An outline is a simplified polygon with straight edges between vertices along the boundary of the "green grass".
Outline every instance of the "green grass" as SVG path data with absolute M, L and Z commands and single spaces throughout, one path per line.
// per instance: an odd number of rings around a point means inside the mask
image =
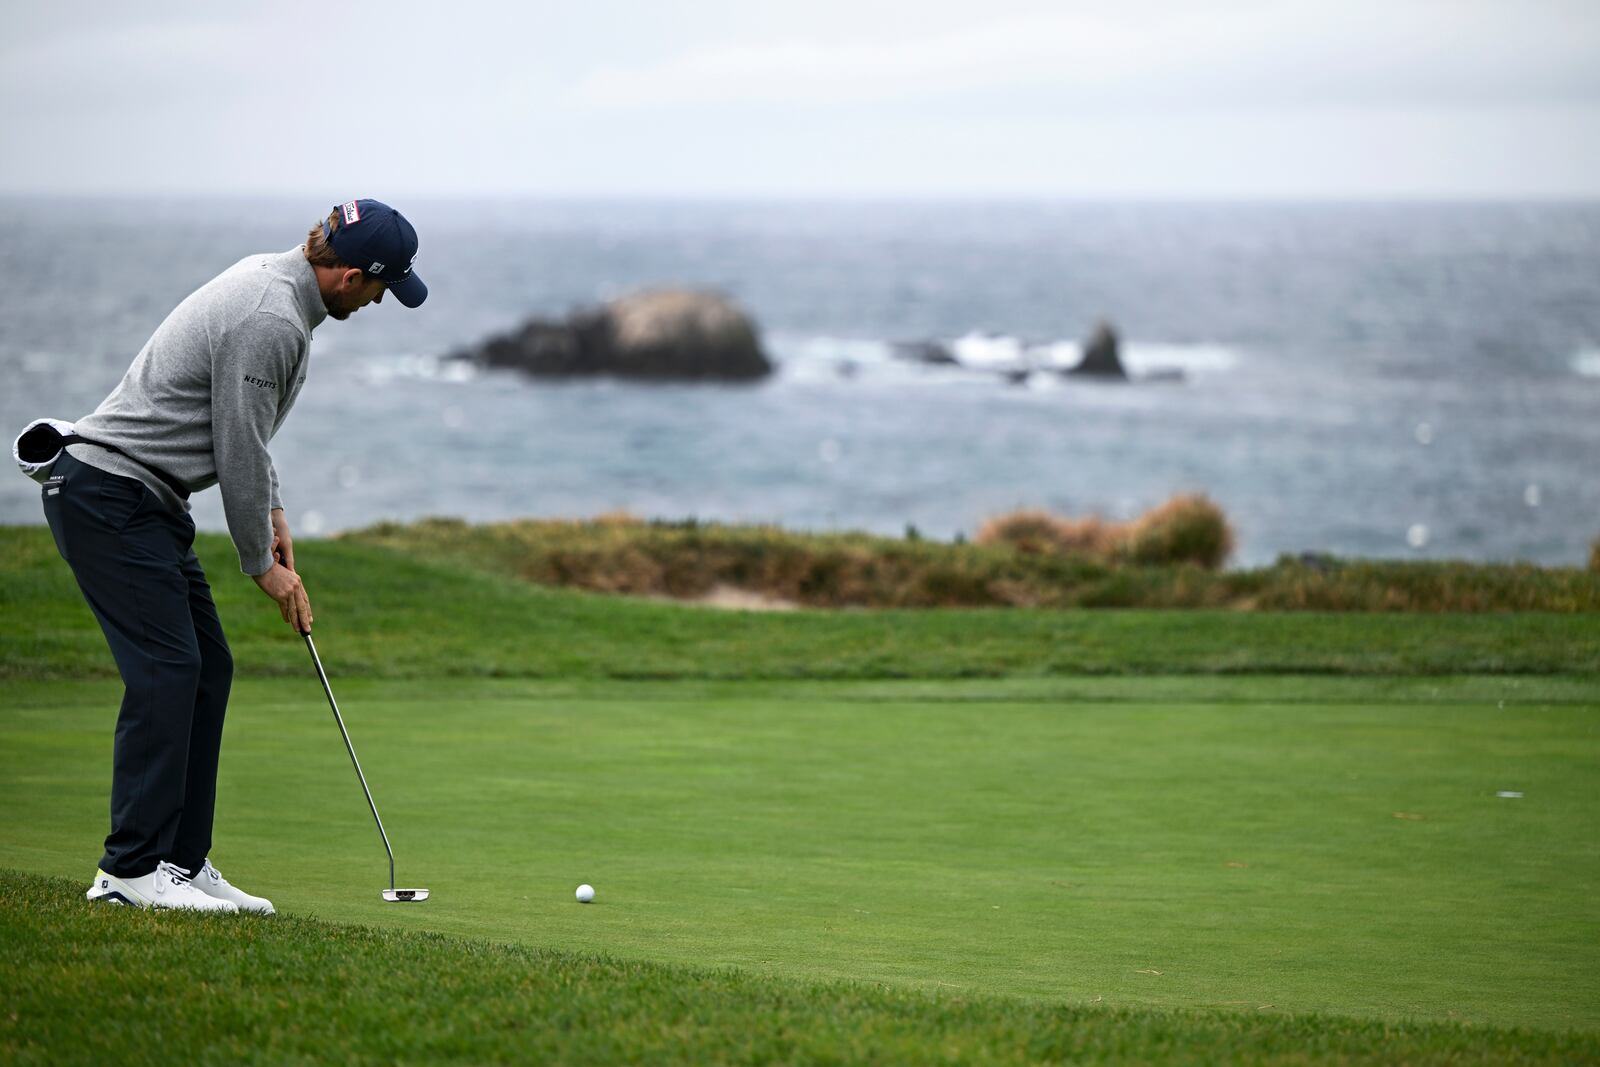
M 734 613 L 534 586 L 454 564 L 420 562 L 396 551 L 349 542 L 299 542 L 298 561 L 316 610 L 318 638 L 338 652 L 344 674 L 423 678 L 444 676 L 781 679 L 962 678 L 1112 674 L 1302 673 L 1400 676 L 1463 674 L 1593 674 L 1600 671 L 1600 612 L 1430 615 L 1287 612 L 983 609 Z M 0 527 L 0 612 L 13 623 L 0 631 L 0 678 L 110 677 L 114 670 L 95 623 L 44 528 Z M 261 592 L 241 574 L 227 538 L 202 534 L 196 546 L 206 565 L 241 675 L 299 675 L 304 655 Z
M 1214 698 L 1207 679 L 1173 680 L 1152 700 L 1130 679 L 1119 699 L 1045 699 L 996 688 L 932 701 L 886 684 L 779 687 L 705 684 L 343 681 L 332 653 L 335 686 L 400 854 L 400 882 L 429 885 L 437 899 L 412 909 L 381 905 L 384 859 L 315 680 L 243 682 L 230 710 L 214 857 L 231 878 L 269 892 L 287 913 L 698 967 L 732 965 L 753 976 L 824 981 L 847 979 L 964 997 L 1006 995 L 1053 1005 L 1175 1009 L 1273 1006 L 1274 1011 L 1560 1029 L 1600 1030 L 1600 822 L 1594 805 L 1596 701 L 1523 703 L 1494 688 L 1430 704 L 1379 695 L 1388 682 L 1347 683 L 1331 695 L 1305 680 L 1291 703 L 1273 681 L 1230 680 L 1229 700 Z M 102 832 L 115 686 L 86 682 L 13 684 L 0 743 L 0 844 L 9 863 L 37 873 L 88 878 Z M 585 880 L 600 891 L 596 905 L 576 906 L 571 890 Z
M 88 910 L 78 899 L 103 837 L 117 686 L 101 636 L 43 529 L 0 528 L 0 864 L 30 873 L 0 877 L 0 1061 L 561 1062 L 1600 1062 L 1600 681 L 1600 614 L 1381 615 L 1237 612 L 979 610 L 734 613 L 548 589 L 358 543 L 305 541 L 300 550 L 324 658 L 400 855 L 400 882 L 429 885 L 436 898 L 416 907 L 383 906 L 384 856 L 303 649 L 216 536 L 199 540 L 240 668 L 224 746 L 215 860 L 233 879 L 275 897 L 284 917 L 230 922 Z M 571 901 L 580 881 L 598 887 L 595 905 Z
M 724 969 L 682 968 L 295 918 L 206 918 L 83 907 L 76 883 L 0 872 L 0 968 L 27 981 L 8 983 L 6 1010 L 0 1013 L 0 1058 L 17 1065 L 187 1063 L 250 1064 L 529 1063 L 533 1062 L 686 1064 L 903 1062 L 969 1064 L 1083 1063 L 1266 1064 L 1568 1064 L 1600 1061 L 1600 1038 L 1443 1024 L 1398 1024 L 1324 1016 L 1289 1016 L 1276 1010 L 1171 1012 L 1053 1005 L 1009 999 L 923 994 L 857 983 L 804 983 Z

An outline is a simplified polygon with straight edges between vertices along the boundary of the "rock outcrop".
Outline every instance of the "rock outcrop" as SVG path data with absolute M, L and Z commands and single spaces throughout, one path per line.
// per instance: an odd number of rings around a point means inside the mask
M 895 358 L 903 360 L 931 365 L 959 365 L 959 361 L 947 345 L 937 341 L 906 341 L 892 343 L 891 349 Z
M 457 356 L 491 367 L 512 367 L 539 378 L 604 375 L 651 380 L 748 381 L 767 377 L 774 367 L 762 349 L 754 321 L 727 298 L 712 293 L 671 289 L 641 292 L 620 298 L 603 306 L 574 312 L 564 323 L 534 319 L 515 332 L 493 338 Z
M 1080 362 L 1062 373 L 1074 376 L 1089 376 L 1113 380 L 1128 380 L 1128 374 L 1121 361 L 1118 335 L 1108 323 L 1102 321 L 1096 325 L 1094 332 L 1085 346 Z

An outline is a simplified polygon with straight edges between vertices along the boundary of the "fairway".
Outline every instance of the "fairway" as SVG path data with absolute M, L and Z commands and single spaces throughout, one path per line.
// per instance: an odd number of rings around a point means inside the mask
M 418 907 L 383 906 L 384 854 L 314 676 L 237 681 L 224 746 L 214 860 L 231 879 L 273 897 L 282 913 L 463 935 L 566 951 L 811 980 L 847 979 L 959 995 L 1003 995 L 1075 1006 L 1199 1008 L 1482 1023 L 1559 1030 L 1600 1028 L 1599 696 L 1583 679 L 1124 678 L 865 683 L 341 680 L 337 642 L 328 639 L 322 653 L 399 857 L 399 882 L 430 886 L 436 898 Z M 0 731 L 0 851 L 9 867 L 88 880 L 103 836 L 116 683 L 9 681 Z M 579 882 L 595 884 L 595 904 L 573 902 Z

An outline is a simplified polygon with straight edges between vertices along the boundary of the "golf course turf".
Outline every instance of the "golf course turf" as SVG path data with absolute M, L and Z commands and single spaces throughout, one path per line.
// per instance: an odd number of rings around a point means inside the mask
M 428 885 L 435 899 L 418 906 L 385 905 L 382 849 L 303 647 L 212 538 L 202 545 L 241 674 L 226 729 L 214 860 L 230 879 L 273 897 L 283 915 L 237 920 L 91 910 L 80 902 L 103 834 L 113 720 L 120 687 L 93 657 L 97 634 L 43 531 L 4 530 L 0 1060 L 55 1062 L 144 1041 L 179 1057 L 267 1063 L 316 1058 L 331 1042 L 342 1061 L 1575 1062 L 1600 1060 L 1600 692 L 1591 669 L 1592 616 L 1300 617 L 1321 639 L 1294 650 L 1280 616 L 1219 614 L 1232 652 L 1219 661 L 1212 634 L 1182 634 L 1183 613 L 798 613 L 783 618 L 794 644 L 726 655 L 763 618 L 521 586 L 387 557 L 379 549 L 310 542 L 300 550 L 318 616 L 318 644 L 400 860 L 401 884 Z M 919 633 L 967 626 L 991 655 L 960 672 L 920 667 Z M 1083 634 L 1114 678 L 1037 667 L 1041 633 Z M 1178 667 L 1152 672 L 1151 635 L 1179 635 Z M 161 983 L 175 971 L 205 975 L 206 1005 Z M 475 660 L 470 638 L 521 619 Z M 77 1041 L 85 1002 L 109 1030 Z M 549 616 L 572 618 L 584 641 L 567 646 Z M 862 646 L 893 615 L 893 642 Z M 598 898 L 578 905 L 572 889 L 591 882 Z M 848 671 L 815 657 L 844 648 Z

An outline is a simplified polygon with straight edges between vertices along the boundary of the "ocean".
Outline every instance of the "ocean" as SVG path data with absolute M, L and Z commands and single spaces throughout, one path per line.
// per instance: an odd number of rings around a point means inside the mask
M 317 329 L 306 389 L 272 449 L 291 523 L 299 534 L 326 534 L 386 519 L 580 517 L 621 510 L 646 518 L 765 522 L 792 528 L 971 537 L 987 517 L 1023 507 L 1127 519 L 1178 493 L 1205 492 L 1225 510 L 1239 534 L 1235 565 L 1261 565 L 1286 552 L 1581 564 L 1600 531 L 1600 203 L 1332 204 L 424 201 L 396 203 L 418 227 L 429 302 L 414 312 L 388 301 Z M 0 423 L 13 435 L 30 417 L 85 415 L 117 382 L 152 330 L 184 295 L 244 255 L 295 246 L 328 205 L 298 200 L 0 198 Z M 553 316 L 634 289 L 672 283 L 729 293 L 755 317 L 779 372 L 760 384 L 738 386 L 536 381 L 440 358 L 532 315 Z M 1183 382 L 1105 384 L 1039 373 L 1012 385 L 994 367 L 1017 357 L 1067 363 L 1100 318 L 1117 326 L 1131 368 L 1182 367 Z M 0 523 L 42 523 L 37 486 L 18 475 L 0 480 Z M 965 366 L 926 366 L 893 358 L 893 342 L 954 342 Z M 201 528 L 225 528 L 216 492 L 193 499 Z

